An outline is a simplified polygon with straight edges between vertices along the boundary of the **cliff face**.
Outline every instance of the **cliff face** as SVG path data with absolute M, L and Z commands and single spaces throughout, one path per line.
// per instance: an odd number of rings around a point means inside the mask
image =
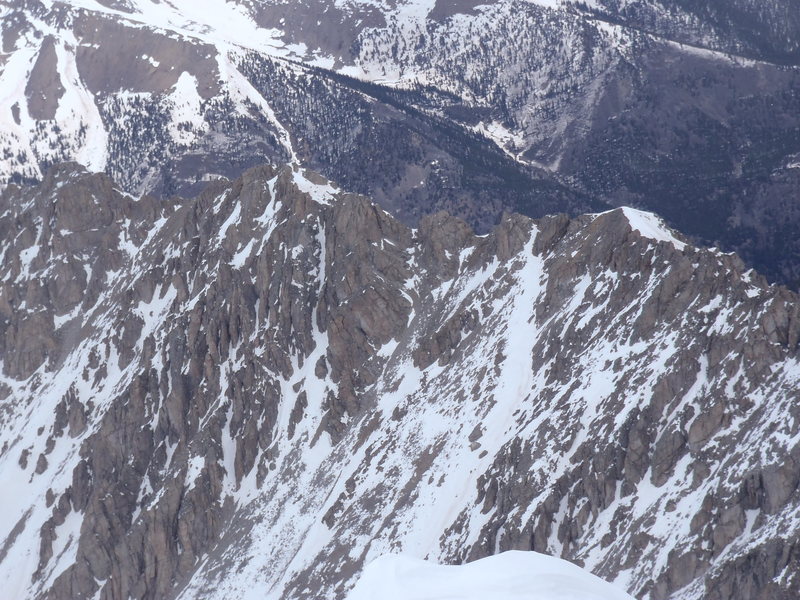
M 340 598 L 367 558 L 397 550 L 457 563 L 509 549 L 531 549 L 568 558 L 644 599 L 793 598 L 800 594 L 799 498 L 800 301 L 784 288 L 768 286 L 733 255 L 693 247 L 651 215 L 625 208 L 576 218 L 508 216 L 487 236 L 477 236 L 460 220 L 438 212 L 410 230 L 363 197 L 342 193 L 313 173 L 259 166 L 233 182 L 217 182 L 194 200 L 129 199 L 107 177 L 64 166 L 34 188 L 8 187 L 0 202 L 0 342 L 2 361 L 0 571 L 11 596 L 21 598 Z
M 416 226 L 422 216 L 447 209 L 481 233 L 489 231 L 506 211 L 537 218 L 557 212 L 575 215 L 626 205 L 655 212 L 696 241 L 734 251 L 771 280 L 800 286 L 800 15 L 795 0 L 547 0 L 303 0 L 158 1 L 6 0 L 0 7 L 0 189 L 8 183 L 39 182 L 49 167 L 69 160 L 110 175 L 127 193 L 195 196 L 212 179 L 237 177 L 255 164 L 297 162 L 374 201 L 408 225 Z

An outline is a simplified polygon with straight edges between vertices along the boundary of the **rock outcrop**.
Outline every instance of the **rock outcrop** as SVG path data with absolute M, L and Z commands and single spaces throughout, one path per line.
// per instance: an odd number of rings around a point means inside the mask
M 0 574 L 11 597 L 35 598 L 341 598 L 367 558 L 397 550 L 442 561 L 462 562 L 509 549 L 531 549 L 564 557 L 646 599 L 797 598 L 800 480 L 800 300 L 745 269 L 737 256 L 691 246 L 652 215 L 625 208 L 576 218 L 507 216 L 490 235 L 477 236 L 460 220 L 438 212 L 410 230 L 363 197 L 338 191 L 318 176 L 289 167 L 256 167 L 233 182 L 217 181 L 195 199 L 131 199 L 106 178 L 65 165 L 34 188 L 9 187 L 0 200 L 0 407 L 0 471 L 7 491 L 0 496 Z
M 800 288 L 800 15 L 795 0 L 480 0 L 210 0 L 199 9 L 196 0 L 102 0 L 5 0 L 0 7 L 0 116 L 0 184 L 40 182 L 50 165 L 75 160 L 92 171 L 108 173 L 127 193 L 195 196 L 213 179 L 236 178 L 255 164 L 296 162 L 370 198 L 406 224 L 416 227 L 423 216 L 445 210 L 465 220 L 479 233 L 487 233 L 506 211 L 537 218 L 554 213 L 576 215 L 626 205 L 653 211 L 697 242 L 732 250 L 771 280 Z

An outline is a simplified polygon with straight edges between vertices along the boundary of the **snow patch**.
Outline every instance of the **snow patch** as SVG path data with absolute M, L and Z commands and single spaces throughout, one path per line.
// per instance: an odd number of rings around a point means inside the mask
M 207 131 L 209 127 L 204 117 L 203 108 L 203 102 L 197 90 L 198 83 L 197 78 L 187 72 L 183 72 L 174 86 L 174 91 L 168 96 L 172 106 L 172 119 L 169 127 L 171 138 L 178 144 L 189 145 L 197 139 L 199 133 Z
M 677 239 L 661 218 L 652 213 L 647 212 L 627 207 L 620 208 L 628 220 L 632 228 L 643 236 L 656 241 L 669 243 L 679 250 L 683 250 L 686 244 Z
M 308 177 L 305 170 L 300 168 L 293 169 L 293 181 L 301 192 L 309 194 L 314 201 L 321 204 L 329 205 L 332 198 L 339 190 L 329 182 L 322 184 L 313 183 Z
M 511 551 L 459 566 L 444 566 L 401 555 L 382 556 L 368 565 L 347 600 L 607 600 L 633 600 L 630 595 L 567 561 L 535 552 Z

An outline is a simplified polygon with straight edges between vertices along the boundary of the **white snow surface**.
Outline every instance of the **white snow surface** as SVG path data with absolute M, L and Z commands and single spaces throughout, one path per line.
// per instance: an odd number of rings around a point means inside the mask
M 593 215 L 596 218 L 600 216 L 620 211 L 628 221 L 632 230 L 635 231 L 645 238 L 658 242 L 664 242 L 672 245 L 679 250 L 683 250 L 687 245 L 678 239 L 672 229 L 666 224 L 662 218 L 652 212 L 644 211 L 625 206 Z
M 438 565 L 419 559 L 402 555 L 385 555 L 367 565 L 358 582 L 345 600 L 633 600 L 632 596 L 565 560 L 534 552 L 509 551 L 469 563 L 455 566 Z
M 187 145 L 192 143 L 196 138 L 198 134 L 207 130 L 208 126 L 202 111 L 202 99 L 197 91 L 198 79 L 189 73 L 184 71 L 174 86 L 174 90 L 168 97 L 172 107 L 172 118 L 170 130 L 171 137 L 178 143 Z
M 677 239 L 661 218 L 650 212 L 643 211 L 623 206 L 622 211 L 628 219 L 633 229 L 637 231 L 644 236 L 654 240 L 670 243 L 680 250 L 685 249 L 685 244 Z

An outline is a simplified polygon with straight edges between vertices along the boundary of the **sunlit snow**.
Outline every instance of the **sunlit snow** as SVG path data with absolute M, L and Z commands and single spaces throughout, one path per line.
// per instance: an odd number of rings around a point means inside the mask
M 405 556 L 389 555 L 380 558 L 369 564 L 347 600 L 633 600 L 628 594 L 571 563 L 557 558 L 533 552 L 511 551 L 459 566 L 442 566 Z

